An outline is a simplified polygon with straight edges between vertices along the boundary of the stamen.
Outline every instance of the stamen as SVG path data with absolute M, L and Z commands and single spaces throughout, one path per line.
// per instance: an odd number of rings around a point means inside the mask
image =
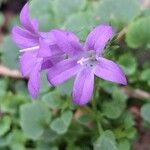
M 83 65 L 85 65 L 83 64 L 91 59 L 82 57 L 79 61 L 77 61 L 78 64 Z
M 40 48 L 39 46 L 35 46 L 33 47 L 28 48 L 24 49 L 21 49 L 20 52 L 22 53 L 23 52 L 32 51 L 36 50 Z

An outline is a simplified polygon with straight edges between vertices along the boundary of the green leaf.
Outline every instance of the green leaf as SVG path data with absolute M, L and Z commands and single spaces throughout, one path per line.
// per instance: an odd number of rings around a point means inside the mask
M 0 13 L 0 26 L 2 26 L 4 22 L 4 17 L 2 13 Z
M 64 134 L 66 132 L 68 128 L 65 124 L 61 118 L 56 118 L 56 119 L 52 121 L 50 126 L 52 130 L 59 134 Z
M 86 124 L 92 121 L 93 120 L 93 116 L 89 113 L 85 113 L 83 114 L 78 118 L 77 119 L 78 122 L 82 124 Z
M 119 150 L 117 147 L 114 135 L 111 131 L 106 131 L 102 133 L 102 134 L 97 140 L 94 144 L 94 150 Z
M 143 105 L 141 109 L 141 115 L 144 120 L 149 123 L 150 123 L 150 103 Z
M 119 141 L 118 149 L 121 150 L 130 150 L 131 146 L 128 140 L 124 139 L 126 140 L 123 140 Z
M 9 68 L 14 69 L 18 68 L 18 57 L 19 53 L 18 49 L 15 44 L 12 40 L 10 36 L 5 36 L 4 41 L 1 48 L 2 52 L 2 63 Z
M 102 22 L 110 23 L 114 26 L 120 28 L 124 27 L 124 25 L 128 24 L 130 22 L 138 15 L 139 15 L 140 11 L 140 6 L 138 1 L 136 0 L 115 0 L 115 3 L 114 0 L 101 0 L 99 3 L 95 12 L 97 19 L 99 16 L 99 20 Z
M 141 80 L 146 81 L 148 81 L 149 83 L 150 79 L 150 69 L 148 68 L 144 70 L 143 71 L 141 74 L 141 78 L 140 76 Z
M 95 25 L 95 24 L 94 20 L 95 21 L 91 13 L 89 12 L 83 12 L 85 13 L 81 13 L 75 14 L 73 15 L 68 18 L 64 25 L 64 28 L 77 34 L 80 38 L 82 42 L 85 41 L 87 35 Z
M 113 94 L 113 99 L 108 101 L 104 101 L 102 104 L 102 113 L 107 117 L 111 119 L 115 119 L 119 118 L 122 113 L 124 110 L 126 106 L 126 99 L 127 99 L 126 95 L 122 93 L 122 92 L 118 90 L 119 91 L 114 91 Z
M 59 93 L 56 91 L 52 91 L 54 92 L 49 92 L 48 94 L 44 95 L 42 99 L 47 105 L 48 106 L 52 109 L 59 108 L 61 108 L 62 104 L 62 99 L 60 97 Z
M 48 108 L 43 102 L 37 101 L 32 103 L 31 103 L 23 105 L 22 107 L 21 105 L 21 111 L 20 109 L 21 117 L 21 125 L 24 132 L 27 137 L 35 140 L 36 139 L 37 139 L 43 134 L 45 126 L 50 122 L 51 116 L 50 112 Z
M 0 139 L 0 148 L 3 147 L 7 146 L 7 140 L 3 137 L 1 138 Z
M 134 74 L 137 68 L 137 61 L 135 57 L 130 54 L 126 54 L 122 55 L 119 59 L 119 65 L 121 66 L 124 71 L 126 75 L 130 75 Z
M 6 87 L 7 87 L 6 83 L 7 85 L 6 80 L 2 79 L 0 79 L 0 87 L 1 85 L 0 92 L 0 96 L 4 96 L 5 92 L 6 94 Z M 1 100 L 0 99 L 0 101 L 1 101 Z
M 112 82 L 107 82 L 102 80 L 99 85 L 101 87 L 105 90 L 103 91 L 107 91 L 106 92 L 111 94 L 112 92 L 118 89 L 118 88 L 117 84 L 116 84 Z
M 133 115 L 131 113 L 127 112 L 128 113 L 124 113 L 123 117 L 122 115 L 123 123 L 126 129 L 128 129 L 134 127 L 135 123 Z
M 32 0 L 30 3 L 30 12 L 31 16 L 34 16 L 32 17 L 38 19 L 40 27 L 41 30 L 44 31 L 48 31 L 53 28 L 57 26 L 56 25 L 54 18 L 53 9 L 53 1 L 47 0 Z
M 68 111 L 63 112 L 61 116 L 61 118 L 67 127 L 70 125 L 72 118 L 73 115 L 72 112 L 68 110 Z
M 70 111 L 66 111 L 62 113 L 60 118 L 57 118 L 51 122 L 50 126 L 52 130 L 59 134 L 63 134 L 66 133 L 71 122 L 72 118 L 72 112 Z
M 84 9 L 86 5 L 86 0 L 76 0 L 72 1 L 68 0 L 56 0 L 55 3 L 54 7 L 55 5 L 56 18 L 58 18 L 61 22 L 63 21 L 71 15 L 80 11 Z
M 0 117 L 0 136 L 2 136 L 10 129 L 11 123 L 11 118 L 8 116 L 3 116 L 5 117 Z
M 70 95 L 72 91 L 73 81 L 71 78 L 70 80 L 69 80 L 58 86 L 57 86 L 56 90 L 57 88 L 58 91 L 59 92 L 63 95 Z
M 146 17 L 150 16 L 150 9 L 148 8 L 146 9 L 144 9 L 141 14 L 142 16 L 143 18 L 143 16 Z
M 51 87 L 52 87 L 48 81 L 47 82 L 46 73 L 45 72 L 41 72 L 41 88 L 40 92 L 41 94 L 48 91 L 48 89 L 49 91 Z
M 138 19 L 137 20 L 130 24 L 129 29 L 128 27 L 128 31 L 126 35 L 126 41 L 129 47 L 133 48 L 137 49 L 136 48 L 140 47 L 144 46 L 142 47 L 149 48 L 150 46 L 150 29 L 149 31 L 150 23 L 150 17 L 146 17 Z
M 9 148 L 10 146 L 12 150 L 25 150 L 24 143 L 25 145 L 26 139 L 22 131 L 20 130 L 15 130 L 17 129 L 14 130 L 9 134 L 7 138 L 7 142 L 9 146 Z

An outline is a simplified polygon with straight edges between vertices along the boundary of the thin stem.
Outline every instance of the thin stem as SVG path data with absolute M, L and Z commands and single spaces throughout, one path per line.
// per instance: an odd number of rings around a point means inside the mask
M 98 83 L 99 83 L 96 77 L 95 83 L 94 96 L 93 94 L 92 107 L 94 112 L 95 118 L 95 119 L 97 126 L 99 134 L 101 134 L 103 131 L 103 129 L 101 125 L 100 120 L 99 114 L 97 108 L 97 100 L 99 92 L 99 87 Z

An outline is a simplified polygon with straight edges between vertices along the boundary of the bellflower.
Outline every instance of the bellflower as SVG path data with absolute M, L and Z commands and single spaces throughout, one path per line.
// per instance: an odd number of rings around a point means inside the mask
M 33 19 L 30 19 L 29 14 L 29 8 L 27 3 L 23 8 L 20 14 L 20 20 L 22 27 L 14 27 L 12 30 L 12 37 L 13 39 L 20 49 L 21 56 L 20 57 L 20 64 L 21 72 L 23 76 L 28 76 L 29 78 L 28 85 L 28 89 L 30 93 L 30 95 L 34 98 L 36 98 L 39 92 L 40 86 L 40 74 L 41 70 L 46 69 L 50 67 L 64 58 L 63 54 L 65 53 L 61 51 L 61 47 L 57 46 L 57 38 L 59 41 L 59 37 L 56 37 L 61 35 L 62 38 L 67 37 L 69 33 L 59 30 L 56 29 L 46 33 L 40 32 L 38 30 L 38 24 L 37 20 Z
M 76 75 L 76 77 L 74 83 L 72 95 L 73 99 L 73 102 L 81 106 L 87 104 L 90 100 L 91 99 L 94 87 L 94 77 L 95 75 L 100 78 L 120 84 L 124 85 L 128 84 L 125 76 L 121 68 L 117 64 L 112 61 L 102 57 L 102 54 L 105 47 L 107 43 L 113 36 L 113 30 L 111 26 L 107 25 L 99 25 L 89 34 L 86 40 L 85 45 L 81 47 L 81 45 L 78 40 L 74 41 L 74 44 L 71 51 L 75 51 L 75 48 L 79 48 L 77 54 L 74 54 L 74 56 L 67 59 L 59 62 L 48 70 L 48 74 L 47 76 L 50 83 L 55 86 L 62 83 L 72 77 Z

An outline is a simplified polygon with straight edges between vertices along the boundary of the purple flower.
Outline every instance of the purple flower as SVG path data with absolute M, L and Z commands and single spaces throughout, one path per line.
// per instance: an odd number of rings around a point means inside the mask
M 76 75 L 75 81 L 74 83 L 72 96 L 73 98 L 73 102 L 79 105 L 84 105 L 88 103 L 92 96 L 93 91 L 94 87 L 94 77 L 95 75 L 105 80 L 111 81 L 120 84 L 126 85 L 127 81 L 125 76 L 122 70 L 117 64 L 112 61 L 102 57 L 102 53 L 107 43 L 113 36 L 113 30 L 111 26 L 105 25 L 100 25 L 95 28 L 88 36 L 86 40 L 85 45 L 81 47 L 81 45 L 78 39 L 74 40 L 72 48 L 70 51 L 74 51 L 78 49 L 78 52 L 71 57 L 65 60 L 61 61 L 55 65 L 51 67 L 48 71 L 48 75 L 47 76 L 50 83 L 55 86 L 63 82 Z M 65 44 L 64 47 L 66 46 Z
M 12 37 L 14 41 L 18 46 L 20 49 L 21 56 L 20 57 L 20 66 L 21 72 L 23 76 L 28 76 L 29 78 L 28 85 L 28 89 L 30 93 L 30 95 L 34 98 L 36 98 L 39 92 L 40 88 L 40 73 L 41 71 L 51 67 L 53 65 L 64 59 L 67 55 L 73 55 L 77 53 L 76 49 L 80 49 L 77 47 L 73 49 L 72 46 L 76 46 L 79 41 L 77 41 L 78 39 L 72 33 L 57 29 L 52 30 L 49 32 L 39 32 L 38 29 L 38 25 L 39 27 L 37 20 L 33 19 L 30 19 L 29 12 L 29 7 L 27 3 L 23 8 L 20 14 L 20 20 L 22 27 L 14 27 L 12 30 Z

